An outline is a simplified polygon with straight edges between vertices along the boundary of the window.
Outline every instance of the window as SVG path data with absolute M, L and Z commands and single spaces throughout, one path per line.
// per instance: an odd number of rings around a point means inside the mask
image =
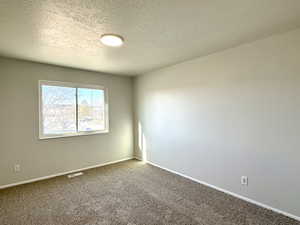
M 40 113 L 39 135 L 40 139 L 84 135 L 100 133 L 108 133 L 108 115 L 107 92 L 104 87 L 91 85 L 84 85 L 69 83 L 50 81 L 39 81 L 40 99 Z

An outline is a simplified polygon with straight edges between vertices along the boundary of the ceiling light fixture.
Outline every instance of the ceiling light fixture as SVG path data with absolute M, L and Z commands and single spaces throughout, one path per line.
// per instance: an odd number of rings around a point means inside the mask
M 107 46 L 114 47 L 118 47 L 123 45 L 124 41 L 123 37 L 120 36 L 115 34 L 103 34 L 100 39 L 103 44 Z

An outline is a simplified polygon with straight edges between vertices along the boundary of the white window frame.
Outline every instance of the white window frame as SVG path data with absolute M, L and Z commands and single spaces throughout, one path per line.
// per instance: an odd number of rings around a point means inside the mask
M 44 80 L 40 80 L 39 83 L 39 139 L 49 139 L 54 138 L 71 137 L 76 136 L 91 135 L 98 134 L 109 133 L 109 120 L 108 99 L 108 89 L 103 86 L 95 85 L 82 84 L 69 82 L 51 81 Z M 86 88 L 90 89 L 103 90 L 104 92 L 104 96 L 105 104 L 104 108 L 105 128 L 104 130 L 94 131 L 78 131 L 74 133 L 68 133 L 51 135 L 43 133 L 43 113 L 42 91 L 42 87 L 43 85 L 54 86 L 66 87 L 79 88 Z M 78 121 L 75 122 L 78 123 Z

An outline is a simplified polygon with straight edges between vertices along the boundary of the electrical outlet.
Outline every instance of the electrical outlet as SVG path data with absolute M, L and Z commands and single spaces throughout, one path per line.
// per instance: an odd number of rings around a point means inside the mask
M 244 185 L 248 185 L 248 177 L 246 176 L 242 176 L 241 179 L 241 184 Z
M 14 172 L 20 172 L 21 168 L 19 164 L 15 164 L 14 167 Z

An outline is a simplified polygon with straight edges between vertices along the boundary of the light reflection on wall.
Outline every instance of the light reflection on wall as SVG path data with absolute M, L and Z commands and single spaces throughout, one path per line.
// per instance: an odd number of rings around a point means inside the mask
M 139 121 L 138 126 L 138 142 L 139 152 L 141 153 L 142 159 L 143 162 L 147 162 L 147 145 L 145 136 L 142 129 L 141 123 Z

